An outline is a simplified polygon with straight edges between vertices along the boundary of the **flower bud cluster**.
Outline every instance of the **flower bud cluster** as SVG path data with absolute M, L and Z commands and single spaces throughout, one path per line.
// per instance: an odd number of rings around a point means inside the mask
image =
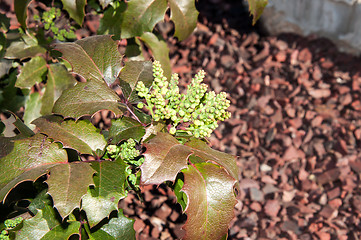
M 127 141 L 120 145 L 121 150 L 120 151 L 120 155 L 123 160 L 129 164 L 136 165 L 134 166 L 139 166 L 144 162 L 144 158 L 136 159 L 140 154 L 140 151 L 135 148 L 136 144 L 136 143 L 133 138 L 129 138 Z
M 219 95 L 212 91 L 207 93 L 207 85 L 202 82 L 206 73 L 202 70 L 198 72 L 187 87 L 187 94 L 180 94 L 178 85 L 179 79 L 178 74 L 173 74 L 169 82 L 168 82 L 158 61 L 154 61 L 153 66 L 153 72 L 154 80 L 150 89 L 146 88 L 143 82 L 139 82 L 136 87 L 139 96 L 145 98 L 146 102 L 146 107 L 150 112 L 155 121 L 168 120 L 172 120 L 172 126 L 169 131 L 172 134 L 176 134 L 178 124 L 182 123 L 187 126 L 185 130 L 196 137 L 209 137 L 213 130 L 218 127 L 217 121 L 222 121 L 230 117 L 230 112 L 226 111 L 230 105 L 230 101 L 226 99 L 226 94 L 222 91 Z M 137 106 L 143 108 L 143 102 Z
M 4 224 L 6 228 L 6 229 L 10 229 L 14 228 L 23 221 L 23 218 L 21 217 L 19 217 L 15 219 L 9 219 L 5 220 Z

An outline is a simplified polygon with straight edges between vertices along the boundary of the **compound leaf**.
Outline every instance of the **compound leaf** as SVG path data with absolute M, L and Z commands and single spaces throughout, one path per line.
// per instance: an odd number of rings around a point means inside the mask
M 188 201 L 186 209 L 187 220 L 183 228 L 187 231 L 184 239 L 220 239 L 226 235 L 228 230 L 228 225 L 234 215 L 234 207 L 237 203 L 233 189 L 236 180 L 226 173 L 223 168 L 211 163 L 198 163 L 193 166 L 189 164 L 188 168 L 183 170 L 184 178 L 184 184 L 182 190 L 186 193 Z
M 54 202 L 54 206 L 58 211 L 63 218 L 67 216 L 76 208 L 80 208 L 80 202 L 82 197 L 87 194 L 87 190 L 89 185 L 93 185 L 93 175 L 96 171 L 92 168 L 91 168 L 89 163 L 83 162 L 72 162 L 74 163 L 64 164 L 58 165 L 50 169 L 50 177 L 46 181 L 48 185 L 48 192 L 51 196 Z
M 140 38 L 146 45 L 151 51 L 154 57 L 154 59 L 160 62 L 163 70 L 164 70 L 164 76 L 166 76 L 169 80 L 171 76 L 171 66 L 169 56 L 169 49 L 165 41 L 161 40 L 158 39 L 157 36 L 150 32 L 145 32 Z
M 119 76 L 120 80 L 120 86 L 122 89 L 123 94 L 127 101 L 131 103 L 139 102 L 140 100 L 135 89 L 135 88 L 139 81 L 142 81 L 147 88 L 152 84 L 153 80 L 152 63 L 149 61 L 128 61 L 125 65 L 121 71 Z
M 72 76 L 62 64 L 50 64 L 48 69 L 47 78 L 47 82 L 44 94 L 42 98 L 41 115 L 47 115 L 51 114 L 54 103 L 59 98 L 63 91 L 69 88 L 74 86 L 76 82 L 75 78 Z
M 48 169 L 59 163 L 67 162 L 67 156 L 66 151 L 60 148 L 57 143 L 52 143 L 47 138 L 47 137 L 41 134 L 37 134 L 29 138 L 14 141 L 14 146 L 11 152 L 0 160 L 0 201 L 4 200 L 10 190 L 18 184 L 24 181 L 34 180 L 46 173 Z
M 112 90 L 103 82 L 93 81 L 86 82 L 78 82 L 75 86 L 64 91 L 63 93 L 55 103 L 53 108 L 53 112 L 64 116 L 65 117 L 71 117 L 77 119 L 85 115 L 92 115 L 101 110 L 105 109 L 113 111 L 117 115 L 122 114 L 121 108 L 125 109 L 120 102 L 119 104 L 120 99 L 118 95 Z
M 145 32 L 150 32 L 154 29 L 155 24 L 163 20 L 167 7 L 167 0 L 133 0 L 128 2 L 128 6 L 124 14 L 123 20 L 121 28 L 121 38 L 131 38 L 137 36 L 141 36 Z
M 197 24 L 198 14 L 198 12 L 195 7 L 195 1 L 193 0 L 168 0 L 169 2 L 170 7 L 171 11 L 171 20 L 174 22 L 175 26 L 175 31 L 174 36 L 178 37 L 179 42 L 185 39 L 192 33 L 195 28 Z
M 108 139 L 109 140 L 111 144 L 117 144 L 123 140 L 127 139 L 132 138 L 139 142 L 142 137 L 144 136 L 145 132 L 145 130 L 143 126 L 137 121 L 131 118 L 127 117 L 123 117 L 118 119 L 112 120 L 112 124 L 109 130 L 109 134 Z
M 186 146 L 179 143 L 178 140 L 169 134 L 165 133 L 158 133 L 157 135 L 146 143 L 144 145 L 146 148 L 146 152 L 142 155 L 144 155 L 145 159 L 144 163 L 140 167 L 142 172 L 141 179 L 142 184 L 160 184 L 166 181 L 174 181 L 177 175 L 182 169 L 187 167 L 187 161 L 188 157 L 192 154 L 191 150 Z
M 216 163 L 225 168 L 230 175 L 235 179 L 237 180 L 239 179 L 238 174 L 238 169 L 235 156 L 215 150 L 209 147 L 206 143 L 201 140 L 194 138 L 193 139 L 184 145 L 189 146 L 195 155 L 201 158 L 205 161 L 212 161 Z
M 117 42 L 112 40 L 110 35 L 100 35 L 98 36 L 93 36 L 72 42 L 55 44 L 55 49 L 59 51 L 63 54 L 62 57 L 70 63 L 75 73 L 81 76 L 88 81 L 88 80 L 93 79 L 101 82 L 105 81 L 109 85 L 113 83 L 118 76 L 121 69 L 121 63 L 122 57 L 118 50 Z
M 61 117 L 53 116 L 44 116 L 33 121 L 32 123 L 36 125 L 40 130 L 43 133 L 47 135 L 53 139 L 62 143 L 65 148 L 71 148 L 76 150 L 82 154 L 96 154 L 96 152 L 102 152 L 106 145 L 106 141 L 101 133 L 99 129 L 95 128 L 88 120 L 80 120 L 76 122 L 70 119 L 63 122 Z
M 68 12 L 70 17 L 74 19 L 79 25 L 82 25 L 85 13 L 85 10 L 86 0 L 62 0 L 63 6 L 64 9 Z
M 103 226 L 97 231 L 91 234 L 92 238 L 96 240 L 120 240 L 124 239 L 131 240 L 135 240 L 135 231 L 133 227 L 134 223 L 134 222 L 136 220 L 130 219 L 124 216 L 121 210 L 118 213 L 118 217 L 116 218 L 112 218 L 109 222 L 109 223 Z
M 18 76 L 15 86 L 19 88 L 26 88 L 30 89 L 34 84 L 39 83 L 42 81 L 42 77 L 45 72 L 47 71 L 47 67 L 46 62 L 44 58 L 40 56 L 35 56 L 37 57 L 33 57 L 30 61 L 25 63 L 21 70 L 19 75 Z
M 254 25 L 260 17 L 264 9 L 267 5 L 268 4 L 268 0 L 248 0 L 249 10 L 250 12 L 253 16 L 252 24 Z

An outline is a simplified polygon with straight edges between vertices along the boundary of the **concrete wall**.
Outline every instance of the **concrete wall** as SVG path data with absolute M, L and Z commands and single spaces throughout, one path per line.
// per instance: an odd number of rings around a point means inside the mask
M 270 34 L 275 35 L 286 32 L 292 32 L 304 35 L 315 34 L 329 38 L 335 42 L 340 48 L 340 50 L 358 54 L 361 53 L 361 0 L 270 0 L 262 16 L 263 24 Z

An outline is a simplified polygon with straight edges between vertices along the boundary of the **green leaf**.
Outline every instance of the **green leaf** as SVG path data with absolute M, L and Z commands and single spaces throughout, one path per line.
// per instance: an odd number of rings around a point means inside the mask
M 142 172 L 141 179 L 142 184 L 160 184 L 166 181 L 174 181 L 177 175 L 182 169 L 187 167 L 187 161 L 188 157 L 192 154 L 191 150 L 186 146 L 179 144 L 176 138 L 166 133 L 158 133 L 155 137 L 150 140 L 145 144 L 146 150 L 144 154 L 145 159 L 144 163 L 140 167 Z
M 47 81 L 46 85 L 45 92 L 42 98 L 42 104 L 40 113 L 43 115 L 47 115 L 51 114 L 54 103 L 59 98 L 63 91 L 75 85 L 76 81 L 73 77 L 62 64 L 50 64 L 49 67 L 47 77 Z
M 201 158 L 205 161 L 212 161 L 218 164 L 226 169 L 226 170 L 234 179 L 239 180 L 238 174 L 239 172 L 236 162 L 236 157 L 232 155 L 215 150 L 209 147 L 206 143 L 201 140 L 194 138 L 193 139 L 184 145 L 189 146 L 195 155 Z
M 38 210 L 37 214 L 33 217 L 29 219 L 24 220 L 23 222 L 23 226 L 20 230 L 16 232 L 16 238 L 14 239 L 25 240 L 37 240 L 42 239 L 43 236 L 50 231 L 50 229 L 46 220 L 43 216 L 43 212 L 42 210 Z
M 164 76 L 166 76 L 169 80 L 171 76 L 171 66 L 169 58 L 169 50 L 167 45 L 165 41 L 161 40 L 158 39 L 154 34 L 149 32 L 145 32 L 140 38 L 152 52 L 153 55 L 155 59 L 156 60 L 160 62 L 163 70 L 164 70 Z
M 51 143 L 45 135 L 37 134 L 32 137 L 26 139 L 16 140 L 14 142 L 14 147 L 10 153 L 4 157 L 0 159 L 0 201 L 3 201 L 10 190 L 18 184 L 24 181 L 33 181 L 48 171 L 48 169 L 56 164 L 68 161 L 66 151 L 62 149 L 55 143 Z
M 163 20 L 167 7 L 167 0 L 133 0 L 128 2 L 128 7 L 124 14 L 123 20 L 121 28 L 122 29 L 121 34 L 121 38 L 131 38 L 137 36 L 141 36 L 145 32 L 152 32 L 153 28 L 154 28 L 155 24 Z
M 120 199 L 121 199 L 119 195 L 115 194 L 106 198 L 93 195 L 90 190 L 89 190 L 87 194 L 82 199 L 82 208 L 86 213 L 88 222 L 90 227 L 92 228 L 105 218 L 107 218 L 112 211 L 114 211 L 118 210 L 117 206 Z
M 184 184 L 182 190 L 186 193 L 188 200 L 186 211 L 187 217 L 187 221 L 183 228 L 186 230 L 185 240 L 190 239 L 221 239 L 228 232 L 228 226 L 234 215 L 234 207 L 237 203 L 233 189 L 236 180 L 225 172 L 223 168 L 211 163 L 200 163 L 193 166 L 189 164 L 188 168 L 182 171 L 184 175 Z
M 99 0 L 99 2 L 101 5 L 103 9 L 107 7 L 109 4 L 113 3 L 113 0 Z
M 117 42 L 112 40 L 110 36 L 104 36 L 100 35 L 98 36 L 93 36 L 82 39 L 75 42 L 61 43 L 55 44 L 55 49 L 59 51 L 64 55 L 61 56 L 72 65 L 73 71 L 81 76 L 88 81 L 88 80 L 93 79 L 101 82 L 105 81 L 108 85 L 113 84 L 118 76 L 121 69 L 121 63 L 122 57 L 118 50 Z
M 74 19 L 79 25 L 82 25 L 85 14 L 85 10 L 86 0 L 62 0 L 63 6 L 64 9 L 68 12 L 70 17 Z
M 123 20 L 123 14 L 127 6 L 125 2 L 120 2 L 116 1 L 104 11 L 104 15 L 103 16 L 100 20 L 99 25 L 98 34 L 104 35 L 109 34 L 113 34 L 117 37 L 120 37 L 122 20 Z
M 15 86 L 19 88 L 26 88 L 30 89 L 31 87 L 37 83 L 38 83 L 42 82 L 42 78 L 43 74 L 47 71 L 47 66 L 46 62 L 44 58 L 40 56 L 35 56 L 37 57 L 33 57 L 30 61 L 25 63 L 20 72 L 17 79 L 16 84 Z
M 117 158 L 117 161 L 112 161 L 92 162 L 90 166 L 98 172 L 94 176 L 95 189 L 97 192 L 98 196 L 104 197 L 108 197 L 110 195 L 114 195 L 115 192 L 122 197 L 124 197 L 127 195 L 126 188 L 126 179 L 125 170 L 127 166 L 122 159 Z
M 13 62 L 12 60 L 4 59 L 0 59 L 0 78 L 4 77 L 5 75 L 9 74 L 9 72 L 12 67 Z M 0 52 L 0 58 L 2 58 L 1 51 Z
M 13 116 L 15 120 L 11 123 L 19 130 L 20 134 L 17 136 L 21 135 L 21 138 L 27 138 L 32 136 L 36 134 L 28 127 L 24 124 L 20 118 L 13 113 L 9 111 L 6 112 L 10 113 Z M 20 139 L 19 137 L 18 139 Z
M 42 103 L 41 98 L 42 100 L 42 96 L 38 93 L 40 92 L 35 92 L 31 94 L 25 103 L 25 110 L 23 120 L 24 118 L 24 122 L 30 129 L 34 130 L 35 126 L 32 124 L 31 123 L 33 120 L 41 116 L 40 110 L 41 110 Z
M 76 150 L 82 154 L 96 154 L 97 150 L 103 151 L 107 143 L 99 129 L 95 128 L 93 124 L 87 120 L 80 120 L 76 122 L 70 119 L 63 121 L 61 117 L 53 116 L 44 116 L 33 121 L 32 123 L 36 125 L 40 130 L 40 132 L 45 134 L 53 139 L 62 143 L 65 148 L 71 148 Z
M 174 23 L 175 27 L 175 31 L 174 36 L 178 37 L 179 42 L 187 38 L 194 30 L 197 24 L 198 14 L 198 12 L 195 7 L 195 1 L 193 0 L 168 0 L 169 2 L 170 7 L 171 11 L 171 19 Z
M 118 209 L 118 204 L 119 200 L 127 196 L 127 193 L 125 189 L 126 185 L 126 175 L 125 170 L 127 166 L 122 159 L 118 159 L 115 161 L 110 161 L 94 162 L 90 165 L 98 172 L 93 177 L 95 185 L 95 189 L 89 189 L 87 195 L 83 196 L 82 203 L 82 209 L 85 210 L 90 227 L 93 227 L 105 218 L 108 217 L 111 212 Z
M 78 82 L 75 86 L 64 91 L 63 93 L 55 103 L 53 108 L 53 112 L 64 116 L 65 117 L 71 117 L 77 119 L 85 115 L 93 115 L 97 112 L 101 110 L 105 109 L 113 111 L 117 116 L 123 113 L 122 109 L 127 109 L 120 102 L 119 104 L 120 99 L 118 95 L 103 82 L 92 81 L 84 82 Z
M 48 192 L 51 196 L 54 202 L 54 206 L 58 211 L 63 218 L 67 216 L 76 208 L 80 208 L 80 203 L 81 199 L 87 192 L 88 186 L 93 184 L 93 175 L 96 171 L 90 167 L 89 163 L 81 162 L 72 162 L 74 163 L 64 164 L 58 165 L 50 169 L 50 177 L 46 181 L 49 187 Z
M 26 28 L 27 10 L 28 4 L 32 1 L 30 0 L 14 0 L 14 8 L 16 16 L 18 21 L 24 29 L 25 28 Z
M 120 86 L 122 89 L 123 94 L 127 102 L 134 103 L 141 101 L 135 90 L 135 88 L 139 81 L 142 81 L 146 87 L 150 87 L 153 81 L 152 63 L 149 61 L 128 61 L 125 65 L 121 71 L 119 76 L 120 80 Z
M 115 120 L 112 120 L 112 124 L 109 130 L 108 142 L 109 140 L 111 144 L 117 144 L 123 140 L 127 139 L 132 138 L 139 142 L 142 137 L 144 136 L 145 132 L 145 130 L 141 123 L 131 118 L 127 117 L 123 117 Z
M 29 57 L 33 57 L 40 54 L 44 54 L 46 53 L 46 49 L 38 45 L 38 43 L 37 39 L 28 35 L 23 35 L 21 40 L 20 41 L 12 42 L 5 52 L 5 54 L 4 58 L 11 59 L 19 59 L 21 60 Z
M 10 19 L 5 15 L 7 14 L 0 14 L 0 30 L 1 30 L 5 33 L 9 30 L 10 26 Z
M 268 4 L 268 0 L 248 0 L 248 2 L 250 14 L 254 15 L 253 16 L 252 24 L 254 25 L 261 16 L 262 13 L 264 9 L 267 5 Z
M 81 227 L 81 223 L 77 221 L 69 221 L 69 224 L 66 224 L 66 226 L 63 226 L 63 224 L 60 224 L 53 228 L 40 239 L 42 240 L 60 240 L 69 239 L 70 236 L 75 234 L 79 234 L 80 229 Z
M 97 231 L 93 233 L 92 234 L 91 236 L 96 240 L 135 240 L 135 231 L 133 227 L 134 223 L 135 220 L 125 217 L 121 211 L 118 212 L 118 216 L 117 218 L 113 218 L 108 222 L 110 223 L 106 224 Z

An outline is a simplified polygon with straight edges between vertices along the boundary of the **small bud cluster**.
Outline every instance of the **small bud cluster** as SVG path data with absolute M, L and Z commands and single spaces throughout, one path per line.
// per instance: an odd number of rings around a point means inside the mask
M 177 126 L 181 123 L 188 125 L 185 130 L 196 137 L 203 137 L 210 136 L 214 129 L 218 127 L 217 121 L 222 121 L 230 117 L 230 113 L 226 110 L 230 105 L 230 101 L 226 99 L 226 94 L 222 91 L 219 95 L 212 91 L 207 93 L 207 85 L 202 82 L 206 73 L 202 70 L 198 72 L 192 80 L 191 84 L 187 86 L 187 94 L 180 94 L 178 85 L 179 79 L 178 74 L 173 74 L 169 82 L 165 76 L 160 64 L 157 60 L 153 62 L 153 74 L 154 80 L 150 89 L 146 88 L 143 82 L 139 82 L 136 87 L 139 96 L 145 98 L 146 102 L 146 107 L 150 112 L 155 121 L 166 120 L 171 120 L 173 124 L 169 131 L 171 134 L 175 134 L 177 130 Z M 137 105 L 140 108 L 144 107 L 143 102 Z
M 18 225 L 23 221 L 23 218 L 21 217 L 19 217 L 15 219 L 9 219 L 5 220 L 4 224 L 5 226 L 5 230 L 2 230 L 0 233 L 0 240 L 9 240 L 9 233 L 10 232 L 6 231 L 14 228 Z
M 74 27 L 70 26 L 70 29 L 68 30 L 64 28 L 60 29 L 55 25 L 55 19 L 60 17 L 61 15 L 61 11 L 59 8 L 52 7 L 50 10 L 43 13 L 41 19 L 39 15 L 34 15 L 34 20 L 41 21 L 44 25 L 44 29 L 48 31 L 48 30 L 52 32 L 54 34 L 54 38 L 59 39 L 57 40 L 63 41 L 66 39 L 72 39 L 76 38 L 76 36 L 74 32 Z

